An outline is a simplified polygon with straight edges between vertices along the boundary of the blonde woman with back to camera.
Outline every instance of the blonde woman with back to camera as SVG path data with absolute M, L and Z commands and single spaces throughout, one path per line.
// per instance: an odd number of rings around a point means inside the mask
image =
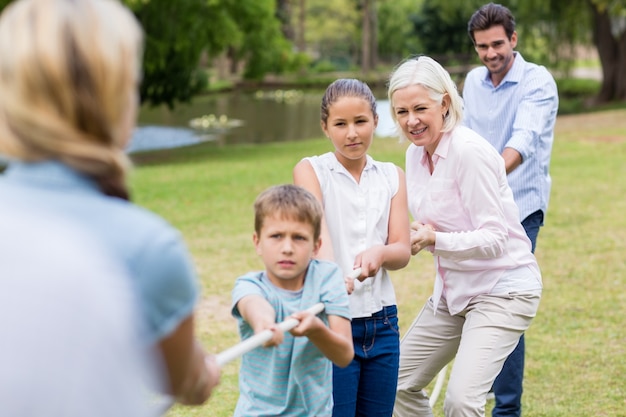
M 125 265 L 133 282 L 146 330 L 143 339 L 148 346 L 154 346 L 163 359 L 164 389 L 183 404 L 200 404 L 205 402 L 219 381 L 220 371 L 212 357 L 207 355 L 194 335 L 194 311 L 199 291 L 191 259 L 178 231 L 158 216 L 131 203 L 126 183 L 130 164 L 124 150 L 133 130 L 138 106 L 138 88 L 143 38 L 141 27 L 131 12 L 115 0 L 17 0 L 5 8 L 0 19 L 0 153 L 10 158 L 8 168 L 0 180 L 0 199 L 54 214 L 76 225 L 97 239 L 111 254 Z
M 405 60 L 390 76 L 388 95 L 392 109 L 392 116 L 403 138 L 412 142 L 406 153 L 406 173 L 409 210 L 414 220 L 411 226 L 411 246 L 413 255 L 425 249 L 433 254 L 436 273 L 434 291 L 401 341 L 399 375 L 394 414 L 398 416 L 433 416 L 427 396 L 423 390 L 446 364 L 454 359 L 444 402 L 444 412 L 447 417 L 483 416 L 487 394 L 508 355 L 516 346 L 520 336 L 529 326 L 538 309 L 542 287 L 541 275 L 528 238 L 519 220 L 518 209 L 507 181 L 503 158 L 486 140 L 473 131 L 460 125 L 462 118 L 462 101 L 450 76 L 440 64 L 426 56 Z

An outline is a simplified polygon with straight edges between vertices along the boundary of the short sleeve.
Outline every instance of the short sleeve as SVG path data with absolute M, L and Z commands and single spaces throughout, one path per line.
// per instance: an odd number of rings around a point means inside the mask
M 310 163 L 315 173 L 317 178 L 320 185 L 320 190 L 325 190 L 328 186 L 328 173 L 329 167 L 325 165 L 325 159 L 319 156 L 312 156 L 303 159 L 306 160 Z
M 157 236 L 144 246 L 141 256 L 142 260 L 138 261 L 140 278 L 137 282 L 139 292 L 144 294 L 142 307 L 146 314 L 150 333 L 148 336 L 153 340 L 159 340 L 166 336 L 176 329 L 181 322 L 192 314 L 199 295 L 199 289 L 196 274 L 188 251 L 178 232 L 169 227 L 160 231 Z
M 236 306 L 239 301 L 244 297 L 250 295 L 258 295 L 268 299 L 268 294 L 261 281 L 261 273 L 256 273 L 252 272 L 240 277 L 236 281 L 232 293 L 232 309 L 231 311 L 234 318 L 242 318 Z
M 317 260 L 313 260 L 310 265 L 310 272 L 307 277 L 320 280 L 320 301 L 324 303 L 326 315 L 334 315 L 346 318 L 351 320 L 349 301 L 349 297 L 345 287 L 343 272 L 339 266 L 332 262 Z
M 386 162 L 381 164 L 385 177 L 389 185 L 392 197 L 396 195 L 398 191 L 399 187 L 399 179 L 398 168 L 394 163 Z

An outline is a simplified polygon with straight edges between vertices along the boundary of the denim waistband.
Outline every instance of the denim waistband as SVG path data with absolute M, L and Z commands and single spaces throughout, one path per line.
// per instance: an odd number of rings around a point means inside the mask
M 353 320 L 368 320 L 366 319 L 385 317 L 393 316 L 397 315 L 397 306 L 395 305 L 391 305 L 389 306 L 384 306 L 382 310 L 379 311 L 374 313 L 370 316 L 368 317 L 363 317 L 353 318 Z

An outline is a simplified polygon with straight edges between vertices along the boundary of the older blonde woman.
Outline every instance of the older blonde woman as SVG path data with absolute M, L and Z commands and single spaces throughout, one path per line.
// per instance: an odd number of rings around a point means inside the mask
M 530 324 L 538 308 L 542 287 L 541 275 L 528 238 L 519 220 L 518 209 L 507 181 L 503 158 L 483 137 L 461 125 L 463 105 L 455 85 L 443 67 L 431 58 L 423 56 L 402 62 L 391 75 L 388 93 L 392 109 L 392 116 L 402 137 L 411 141 L 406 153 L 406 171 L 408 203 L 413 219 L 411 241 L 413 255 L 425 249 L 433 253 L 436 273 L 433 295 L 429 298 L 401 342 L 398 386 L 394 414 L 398 416 L 433 416 L 428 399 L 423 389 L 450 360 L 455 359 L 448 384 L 444 405 L 445 416 L 483 416 L 487 393 L 507 357 L 517 344 L 520 336 Z
M 124 149 L 133 130 L 138 104 L 138 86 L 143 38 L 140 26 L 130 11 L 114 0 L 18 0 L 5 8 L 0 19 L 0 151 L 11 160 L 0 182 L 0 198 L 59 215 L 78 225 L 103 243 L 113 255 L 124 262 L 132 278 L 147 330 L 143 340 L 157 348 L 163 358 L 165 381 L 169 392 L 182 403 L 197 404 L 205 402 L 219 379 L 219 368 L 194 337 L 194 308 L 198 295 L 197 281 L 189 255 L 178 232 L 158 216 L 130 203 L 126 181 L 129 165 Z

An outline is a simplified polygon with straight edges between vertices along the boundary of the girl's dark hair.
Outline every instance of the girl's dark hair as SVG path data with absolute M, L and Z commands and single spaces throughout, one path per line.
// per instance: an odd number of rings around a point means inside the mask
M 342 97 L 358 97 L 364 99 L 370 104 L 373 115 L 377 115 L 376 106 L 376 100 L 370 88 L 365 82 L 355 79 L 351 79 L 341 78 L 343 79 L 338 79 L 329 85 L 326 90 L 321 102 L 321 113 L 320 111 L 321 120 L 324 124 L 327 122 L 329 115 L 329 107 Z
M 476 31 L 486 30 L 494 26 L 503 26 L 509 41 L 515 31 L 515 19 L 510 10 L 504 6 L 493 3 L 489 3 L 479 8 L 471 17 L 468 23 L 468 33 L 473 42 L 475 42 L 474 33 Z

